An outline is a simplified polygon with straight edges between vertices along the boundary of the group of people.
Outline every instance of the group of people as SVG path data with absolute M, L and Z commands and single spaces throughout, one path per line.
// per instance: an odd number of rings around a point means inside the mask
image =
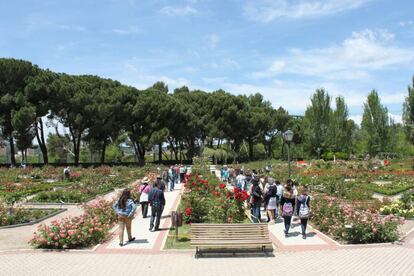
M 143 218 L 147 218 L 149 205 L 151 208 L 151 214 L 149 230 L 152 232 L 159 231 L 160 219 L 166 203 L 164 193 L 166 186 L 166 184 L 160 175 L 153 183 L 147 176 L 143 178 L 139 187 L 139 199 L 133 199 L 131 196 L 131 189 L 125 189 L 118 200 L 114 203 L 113 207 L 118 217 L 119 229 L 119 245 L 124 246 L 124 232 L 126 227 L 128 238 L 128 242 L 131 242 L 135 240 L 131 233 L 131 226 L 135 213 L 138 204 L 141 204 L 141 209 Z
M 270 177 L 266 177 L 260 178 L 256 177 L 251 180 L 252 185 L 250 189 L 250 201 L 252 216 L 255 223 L 261 222 L 261 209 L 262 204 L 267 212 L 267 221 L 271 224 L 275 224 L 278 217 L 282 216 L 284 223 L 284 228 L 285 237 L 288 237 L 293 217 L 296 216 L 300 219 L 301 226 L 302 238 L 306 240 L 306 232 L 308 220 L 311 214 L 310 209 L 310 198 L 306 187 L 301 187 L 298 192 L 298 184 L 289 179 L 287 180 L 285 185 L 278 181 Z
M 174 190 L 175 185 L 180 183 L 184 181 L 185 177 L 185 176 L 188 172 L 188 170 L 186 166 L 181 164 L 182 165 L 176 165 L 172 166 L 168 169 L 169 170 L 164 172 L 162 177 L 165 182 L 168 183 L 168 190 L 170 191 Z

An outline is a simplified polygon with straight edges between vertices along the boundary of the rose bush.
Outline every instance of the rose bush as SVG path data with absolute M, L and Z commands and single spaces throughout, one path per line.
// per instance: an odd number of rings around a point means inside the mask
M 321 196 L 315 198 L 312 203 L 312 208 L 313 216 L 311 221 L 318 229 L 332 236 L 337 239 L 350 243 L 372 243 L 393 242 L 399 239 L 398 228 L 399 224 L 404 222 L 392 215 L 384 217 L 380 216 L 379 212 L 358 209 L 353 207 L 349 204 L 341 203 L 334 197 Z
M 80 216 L 64 218 L 60 220 L 55 220 L 48 225 L 42 224 L 34 234 L 30 243 L 37 248 L 62 249 L 84 248 L 102 242 L 108 238 L 110 229 L 115 225 L 116 219 L 116 215 L 112 208 L 112 203 L 103 199 L 99 198 L 90 203 L 83 206 L 85 213 Z
M 200 223 L 204 222 L 211 223 L 236 223 L 244 221 L 246 217 L 244 211 L 244 202 L 248 199 L 249 195 L 245 192 L 237 188 L 228 189 L 224 183 L 220 183 L 218 179 L 212 176 L 208 179 L 205 179 L 201 176 L 195 173 L 186 178 L 184 185 L 185 189 L 184 193 L 182 197 L 181 209 L 183 212 L 184 221 L 188 223 Z

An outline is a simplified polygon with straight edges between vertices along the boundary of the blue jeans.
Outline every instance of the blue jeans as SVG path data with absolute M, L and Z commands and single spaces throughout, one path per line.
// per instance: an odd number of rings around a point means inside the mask
M 288 234 L 291 224 L 291 222 L 292 216 L 283 216 L 285 229 L 285 234 Z
M 169 181 L 169 191 L 170 191 L 174 190 L 175 182 L 173 179 Z
M 255 203 L 252 205 L 252 209 L 253 221 L 255 223 L 259 223 L 260 221 L 260 205 L 259 203 Z
M 150 228 L 151 229 L 158 230 L 159 228 L 162 211 L 162 206 L 159 204 L 153 204 L 151 211 Z

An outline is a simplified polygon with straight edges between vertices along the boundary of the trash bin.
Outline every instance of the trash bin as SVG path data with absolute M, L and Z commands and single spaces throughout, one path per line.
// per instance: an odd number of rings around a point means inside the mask
M 183 218 L 182 213 L 176 211 L 172 211 L 171 214 L 172 222 L 172 226 L 177 227 L 182 226 L 183 220 Z

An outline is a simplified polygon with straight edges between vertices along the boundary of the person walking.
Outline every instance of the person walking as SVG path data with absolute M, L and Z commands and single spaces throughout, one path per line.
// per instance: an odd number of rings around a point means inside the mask
M 141 185 L 139 189 L 140 194 L 140 198 L 139 201 L 141 205 L 142 217 L 145 218 L 147 217 L 148 211 L 148 206 L 149 202 L 148 199 L 149 193 L 151 189 L 151 185 L 149 185 L 149 179 L 148 177 L 144 177 L 142 181 Z
M 179 174 L 180 182 L 181 184 L 184 180 L 185 174 L 185 168 L 183 164 L 181 164 L 179 168 Z
M 151 205 L 151 215 L 150 226 L 149 230 L 152 232 L 160 230 L 159 229 L 160 221 L 165 202 L 164 192 L 160 189 L 160 182 L 156 182 L 154 186 L 151 190 L 149 194 L 149 201 Z
M 241 171 L 239 175 L 236 178 L 236 187 L 240 189 L 241 190 L 246 190 L 245 183 L 245 177 L 242 171 Z
M 172 165 L 168 171 L 168 191 L 170 191 L 174 190 L 175 178 L 175 171 L 173 166 Z
M 292 187 L 289 185 L 287 185 L 281 199 L 282 216 L 284 220 L 284 224 L 285 228 L 284 232 L 286 237 L 290 236 L 289 235 L 289 227 L 290 229 L 292 217 L 294 213 L 295 203 L 295 198 L 293 194 Z
M 275 224 L 276 213 L 277 207 L 277 187 L 275 183 L 273 178 L 269 178 L 265 193 L 265 201 L 267 201 L 266 206 L 266 208 L 269 220 L 269 224 Z
M 281 200 L 283 193 L 284 189 L 280 181 L 276 180 L 275 183 L 277 188 L 277 192 L 276 196 L 277 200 L 276 205 L 277 207 L 275 211 L 275 220 L 279 217 L 279 213 Z
M 306 187 L 302 187 L 300 194 L 297 198 L 296 201 L 297 210 L 297 214 L 300 219 L 301 224 L 302 238 L 306 240 L 306 233 L 307 223 L 310 216 L 310 196 L 308 195 L 308 191 Z
M 125 228 L 126 228 L 128 237 L 128 242 L 131 242 L 135 240 L 135 237 L 132 237 L 131 232 L 131 225 L 135 212 L 137 206 L 136 205 L 131 197 L 131 193 L 129 189 L 124 189 L 119 200 L 114 203 L 113 208 L 118 216 L 119 230 L 119 245 L 122 246 L 124 245 L 123 241 Z
M 254 223 L 258 223 L 260 222 L 260 218 L 261 216 L 260 211 L 262 199 L 262 191 L 260 187 L 259 188 L 259 183 L 258 179 L 253 179 L 252 182 L 253 186 L 251 188 L 251 205 L 252 209 L 253 221 Z

